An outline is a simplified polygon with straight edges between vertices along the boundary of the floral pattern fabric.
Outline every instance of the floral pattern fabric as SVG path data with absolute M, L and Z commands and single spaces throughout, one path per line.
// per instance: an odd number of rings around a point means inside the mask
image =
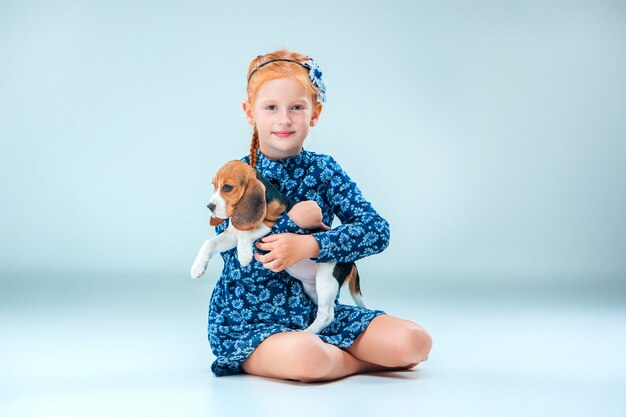
M 242 373 L 241 365 L 259 344 L 268 337 L 279 332 L 301 331 L 313 323 L 318 307 L 305 295 L 301 283 L 284 271 L 276 273 L 264 268 L 262 264 L 254 260 L 246 267 L 240 266 L 235 249 L 220 253 L 225 263 L 221 275 L 215 286 L 210 300 L 208 335 L 211 348 L 216 358 L 211 367 L 215 375 L 222 376 Z M 380 252 L 389 245 L 389 225 L 363 197 L 359 189 L 332 157 L 303 150 L 297 156 L 281 160 L 271 160 L 258 151 L 257 171 L 295 201 L 315 200 L 322 209 L 324 224 L 331 225 L 335 214 L 343 224 L 328 231 L 313 234 L 321 249 L 317 262 L 350 262 Z M 375 317 L 386 313 L 381 310 L 372 310 L 351 305 L 339 304 L 339 293 L 335 300 L 335 318 L 319 335 L 323 341 L 345 349 L 350 346 Z M 284 213 L 271 230 L 270 234 L 290 232 L 300 234 L 306 234 Z M 222 233 L 228 225 L 227 221 L 216 227 L 217 234 Z

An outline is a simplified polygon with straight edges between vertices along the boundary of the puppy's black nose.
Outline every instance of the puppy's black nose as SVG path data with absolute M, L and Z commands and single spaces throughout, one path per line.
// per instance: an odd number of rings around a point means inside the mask
M 215 203 L 209 203 L 207 206 L 207 208 L 211 211 L 213 211 L 215 209 L 216 205 Z

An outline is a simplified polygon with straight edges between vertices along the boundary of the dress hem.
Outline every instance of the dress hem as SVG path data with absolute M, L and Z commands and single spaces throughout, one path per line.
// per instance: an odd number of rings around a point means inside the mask
M 216 377 L 231 376 L 241 374 L 247 374 L 242 370 L 242 365 L 258 346 L 265 340 L 274 334 L 304 331 L 301 329 L 292 329 L 284 326 L 280 328 L 276 328 L 265 333 L 258 337 L 258 343 L 243 357 L 235 359 L 229 359 L 225 357 L 216 359 L 211 365 L 211 369 Z M 333 343 L 333 336 L 328 336 L 321 334 L 318 335 L 322 341 L 342 349 L 346 349 L 353 345 L 356 340 L 367 328 L 374 318 L 383 315 L 387 315 L 387 313 L 381 310 L 370 310 L 375 314 L 362 328 L 353 334 L 353 337 L 347 340 L 341 340 L 345 343 Z M 331 323 L 327 328 L 333 324 Z

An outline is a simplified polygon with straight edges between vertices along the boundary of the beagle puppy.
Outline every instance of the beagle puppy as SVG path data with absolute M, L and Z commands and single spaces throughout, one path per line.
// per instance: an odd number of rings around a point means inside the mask
M 266 235 L 282 214 L 289 211 L 295 203 L 282 194 L 278 189 L 243 161 L 235 160 L 226 163 L 218 171 L 212 181 L 214 191 L 207 206 L 211 213 L 210 226 L 220 225 L 225 219 L 231 219 L 227 229 L 217 237 L 205 241 L 201 247 L 191 269 L 191 278 L 196 279 L 203 275 L 210 259 L 216 254 L 237 247 L 238 260 L 243 267 L 249 265 L 253 257 L 253 242 Z M 305 331 L 318 333 L 334 320 L 334 300 L 341 287 L 347 282 L 353 299 L 358 306 L 365 307 L 360 289 L 360 279 L 355 263 L 318 263 L 310 259 L 305 259 L 286 269 L 289 274 L 302 282 L 304 291 L 318 307 L 316 319 Z

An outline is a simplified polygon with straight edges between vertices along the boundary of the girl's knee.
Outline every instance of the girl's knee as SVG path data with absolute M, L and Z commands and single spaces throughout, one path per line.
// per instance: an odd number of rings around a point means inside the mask
M 328 346 L 317 336 L 307 332 L 302 332 L 300 337 L 296 337 L 291 340 L 289 348 L 290 353 L 290 367 L 292 374 L 292 378 L 304 382 L 311 382 L 320 381 L 331 372 L 333 366 L 331 353 Z
M 398 338 L 398 342 L 396 345 L 396 354 L 399 361 L 405 364 L 417 364 L 426 360 L 427 360 L 432 347 L 432 339 L 429 333 L 420 326 L 414 323 L 410 322 L 402 332 L 402 336 Z

